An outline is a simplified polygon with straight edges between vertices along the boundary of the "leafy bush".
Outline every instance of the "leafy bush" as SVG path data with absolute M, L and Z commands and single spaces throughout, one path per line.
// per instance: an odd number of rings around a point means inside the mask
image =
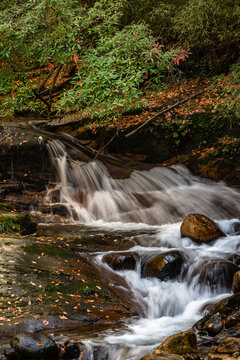
M 8 215 L 4 215 L 0 216 L 0 233 L 17 232 L 20 230 L 20 226 L 17 222 L 15 217 L 7 216 Z
M 174 19 L 174 24 L 175 30 L 178 35 L 180 41 L 190 47 L 198 58 L 194 60 L 197 62 L 201 56 L 205 58 L 208 64 L 214 68 L 220 67 L 226 63 L 230 64 L 239 52 L 240 30 L 240 5 L 238 1 L 232 0 L 211 0 L 207 1 L 203 0 L 189 0 L 181 9 L 180 11 Z
M 98 40 L 95 48 L 89 48 L 81 58 L 78 71 L 74 80 L 74 85 L 72 89 L 64 93 L 59 103 L 61 107 L 74 109 L 81 108 L 85 108 L 85 110 L 94 110 L 99 115 L 104 114 L 119 113 L 122 109 L 127 110 L 129 106 L 133 106 L 133 103 L 137 99 L 143 94 L 142 90 L 143 86 L 147 87 L 162 83 L 164 76 L 164 70 L 169 69 L 173 66 L 173 60 L 178 53 L 177 49 L 164 52 L 160 45 L 156 44 L 147 27 L 143 25 L 132 25 L 126 27 L 122 30 L 117 32 L 112 36 L 106 36 Z M 134 105 L 137 106 L 136 101 Z

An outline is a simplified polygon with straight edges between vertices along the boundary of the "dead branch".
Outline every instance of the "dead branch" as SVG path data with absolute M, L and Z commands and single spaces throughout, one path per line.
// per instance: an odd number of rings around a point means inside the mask
M 55 70 L 56 68 L 56 66 L 54 66 L 48 74 L 47 76 L 40 85 L 38 89 L 35 91 L 38 93 L 40 93 L 41 89 L 43 88 L 45 84 L 51 76 Z
M 178 102 L 167 108 L 166 108 L 148 119 L 143 123 L 135 129 L 129 133 L 125 135 L 126 138 L 134 134 L 139 130 L 150 122 L 157 119 L 163 114 L 170 111 L 175 108 L 198 96 L 204 93 L 209 91 L 212 87 L 213 86 L 209 86 L 209 87 L 202 90 Z
M 50 108 L 49 104 L 40 94 L 39 95 L 37 91 L 33 89 L 33 92 L 36 97 L 37 98 L 41 101 L 46 105 L 49 110 Z
M 49 109 L 48 109 L 50 113 L 52 101 L 53 91 L 56 81 L 58 77 L 63 66 L 62 64 L 60 65 L 59 65 L 57 70 L 54 76 L 51 89 L 50 89 L 48 102 L 49 104 Z

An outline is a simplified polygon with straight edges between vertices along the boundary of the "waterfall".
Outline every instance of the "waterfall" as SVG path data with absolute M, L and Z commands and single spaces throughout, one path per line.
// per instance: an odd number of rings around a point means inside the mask
M 83 223 L 87 225 L 116 230 L 128 229 L 142 231 L 136 234 L 137 245 L 126 251 L 136 253 L 139 259 L 135 270 L 115 271 L 125 279 L 132 293 L 133 298 L 139 303 L 143 316 L 137 319 L 132 319 L 126 323 L 124 329 L 99 333 L 99 337 L 85 341 L 86 351 L 83 360 L 94 360 L 101 359 L 108 360 L 139 359 L 154 349 L 167 337 L 180 331 L 187 330 L 204 315 L 206 305 L 213 303 L 231 294 L 231 281 L 227 267 L 235 266 L 230 259 L 232 255 L 240 255 L 239 236 L 234 234 L 234 225 L 240 214 L 240 193 L 222 183 L 217 183 L 193 176 L 184 166 L 156 167 L 148 171 L 134 171 L 128 179 L 115 179 L 111 177 L 106 167 L 98 160 L 87 163 L 71 159 L 62 143 L 54 140 L 48 143 L 48 149 L 57 172 L 58 180 L 54 187 L 49 188 L 46 201 L 50 204 L 60 203 L 67 208 L 70 223 Z M 211 244 L 197 244 L 188 238 L 181 238 L 180 229 L 181 222 L 186 215 L 193 212 L 201 213 L 215 220 L 226 236 L 215 241 Z M 155 277 L 143 278 L 141 272 L 142 262 L 147 253 L 152 256 L 165 253 L 168 251 L 178 251 L 184 259 L 184 264 L 178 275 L 174 279 L 163 281 Z M 102 260 L 105 252 L 93 254 L 98 264 L 109 271 L 114 271 Z M 98 349 L 102 350 L 98 358 Z M 56 191 L 59 197 L 56 201 Z
M 64 146 L 58 139 L 47 143 L 52 162 L 57 171 L 59 181 L 54 189 L 49 190 L 47 200 L 50 205 L 53 201 L 52 194 L 59 190 L 59 203 L 67 207 L 71 220 L 83 223 L 93 223 L 97 221 L 111 222 L 138 223 L 156 225 L 179 222 L 188 214 L 192 212 L 202 213 L 215 219 L 236 217 L 240 212 L 240 193 L 220 183 L 216 184 L 193 176 L 187 169 L 181 166 L 163 167 L 157 167 L 147 171 L 134 171 L 128 179 L 113 179 L 106 168 L 100 161 L 96 160 L 86 163 L 70 159 Z

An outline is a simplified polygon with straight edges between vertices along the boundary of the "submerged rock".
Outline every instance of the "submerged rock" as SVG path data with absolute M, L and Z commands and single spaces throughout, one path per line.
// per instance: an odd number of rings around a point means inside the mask
M 232 288 L 233 293 L 235 293 L 240 292 L 240 270 L 236 272 L 233 277 Z
M 181 236 L 183 237 L 187 237 L 191 238 L 195 242 L 200 244 L 203 243 L 207 244 L 216 239 L 225 236 L 225 235 L 212 220 L 204 215 L 200 214 L 190 214 L 185 217 L 185 218 L 181 226 Z
M 179 252 L 175 251 L 174 251 L 162 254 L 156 256 L 149 261 L 145 263 L 142 269 L 142 276 L 145 277 L 156 277 L 163 281 L 166 281 L 175 277 L 179 274 L 183 261 L 183 260 Z
M 62 350 L 63 350 L 63 355 L 62 353 L 61 358 L 66 359 L 78 359 L 81 354 L 83 354 L 84 350 L 84 348 L 83 344 L 75 342 L 67 341 L 66 341 Z
M 231 290 L 232 285 L 232 281 L 234 275 L 238 269 L 237 265 L 236 265 L 231 262 L 226 260 L 216 259 L 217 260 L 212 260 L 201 262 L 194 268 L 192 272 L 188 274 L 190 282 L 197 286 L 199 285 L 208 285 L 211 289 L 222 288 Z
M 175 334 L 166 339 L 153 353 L 155 355 L 162 354 L 160 353 L 165 352 L 171 354 L 183 355 L 183 356 L 197 353 L 197 339 L 195 334 L 194 331 L 190 330 L 191 331 L 187 331 Z
M 111 253 L 103 256 L 102 261 L 106 263 L 114 270 L 133 270 L 135 269 L 138 258 L 138 255 L 135 253 Z
M 58 358 L 58 347 L 54 340 L 47 336 L 43 334 L 35 333 L 23 333 L 15 336 L 11 339 L 10 344 L 15 350 L 18 359 L 37 359 L 46 360 L 50 359 L 53 360 Z

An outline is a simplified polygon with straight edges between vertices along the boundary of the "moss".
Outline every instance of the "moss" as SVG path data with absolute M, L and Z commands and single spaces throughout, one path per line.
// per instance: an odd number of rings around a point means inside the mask
M 23 235 L 27 235 L 35 233 L 37 229 L 37 223 L 35 219 L 28 214 L 21 214 L 16 219 L 20 226 L 20 234 Z
M 184 331 L 186 332 L 179 333 L 171 336 L 167 339 L 155 350 L 153 354 L 157 354 L 162 351 L 164 351 L 171 354 L 184 355 L 189 354 L 196 353 L 197 349 L 197 343 L 196 336 L 193 331 Z
M 57 246 L 54 246 L 42 244 L 36 244 L 32 243 L 34 244 L 22 246 L 22 249 L 27 253 L 31 255 L 39 255 L 42 253 L 44 253 L 46 255 L 53 256 L 57 256 L 65 258 L 71 255 L 71 251 L 67 248 L 61 248 Z
M 83 282 L 82 280 L 72 280 L 68 285 L 64 284 L 59 284 L 58 286 L 54 284 L 49 284 L 45 287 L 44 291 L 49 295 L 52 293 L 55 295 L 56 292 L 60 292 L 66 296 L 70 294 L 73 294 L 87 296 L 91 295 L 98 294 L 99 297 L 103 298 L 108 299 L 112 298 L 107 288 L 101 286 L 101 289 L 99 289 L 98 284 L 98 282 L 96 281 Z

